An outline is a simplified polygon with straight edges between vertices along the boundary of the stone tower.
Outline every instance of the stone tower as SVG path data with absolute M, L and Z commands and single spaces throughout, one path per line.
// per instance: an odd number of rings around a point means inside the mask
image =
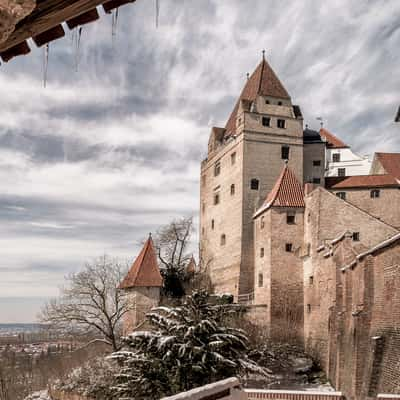
M 251 295 L 254 289 L 254 259 L 253 214 L 272 189 L 287 160 L 289 166 L 302 185 L 303 179 L 303 121 L 300 108 L 292 104 L 290 96 L 264 57 L 248 79 L 224 129 L 213 127 L 209 139 L 207 158 L 202 163 L 201 170 L 200 249 L 202 268 L 207 268 L 215 292 L 231 292 L 235 297 Z
M 257 306 L 256 313 L 257 323 L 266 327 L 268 335 L 282 339 L 296 338 L 303 341 L 303 262 L 301 257 L 303 245 L 304 217 L 304 211 L 305 205 L 303 188 L 292 170 L 285 165 L 275 185 L 260 208 L 254 215 L 254 234 L 256 246 L 254 250 L 255 266 L 255 277 L 254 302 Z
M 163 282 L 160 272 L 152 239 L 150 235 L 136 259 L 124 279 L 120 284 L 119 289 L 124 290 L 128 298 L 131 308 L 129 312 L 125 314 L 123 324 L 123 335 L 129 333 L 139 324 L 144 321 L 145 314 L 155 307 L 159 305 L 160 296 L 160 292 Z

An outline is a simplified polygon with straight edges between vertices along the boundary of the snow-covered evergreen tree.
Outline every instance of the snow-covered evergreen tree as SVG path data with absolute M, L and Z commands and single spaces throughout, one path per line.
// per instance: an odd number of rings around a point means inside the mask
M 153 328 L 152 331 L 135 332 L 125 338 L 126 346 L 124 350 L 113 354 L 113 358 L 120 362 L 121 367 L 115 388 L 121 399 L 153 399 L 183 391 L 231 376 L 240 376 L 248 372 L 267 375 L 268 372 L 247 358 L 248 341 L 244 331 L 229 326 L 229 317 L 237 313 L 237 308 L 231 304 L 226 304 L 226 297 L 217 300 L 211 297 L 203 289 L 188 296 L 184 304 L 178 307 L 158 307 L 146 316 Z

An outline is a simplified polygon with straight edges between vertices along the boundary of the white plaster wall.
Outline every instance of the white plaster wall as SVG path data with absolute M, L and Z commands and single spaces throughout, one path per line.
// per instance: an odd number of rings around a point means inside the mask
M 325 176 L 338 176 L 338 168 L 346 168 L 346 176 L 363 175 L 368 175 L 371 167 L 372 162 L 369 160 L 368 156 L 363 157 L 355 153 L 349 148 L 341 148 L 337 149 L 326 149 L 326 169 Z M 340 153 L 341 162 L 332 162 L 333 154 L 338 154 L 336 153 Z

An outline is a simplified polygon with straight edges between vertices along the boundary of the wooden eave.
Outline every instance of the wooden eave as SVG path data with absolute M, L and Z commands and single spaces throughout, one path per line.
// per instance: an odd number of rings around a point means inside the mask
M 102 5 L 105 12 L 110 13 L 113 9 L 128 3 L 132 3 L 137 0 L 37 0 L 37 4 L 32 13 L 20 21 L 6 41 L 0 44 L 0 56 L 5 63 L 15 56 L 26 54 L 31 51 L 27 42 L 31 37 L 38 47 L 64 36 L 65 32 L 62 23 L 66 22 L 69 29 L 92 22 L 100 18 L 96 8 Z

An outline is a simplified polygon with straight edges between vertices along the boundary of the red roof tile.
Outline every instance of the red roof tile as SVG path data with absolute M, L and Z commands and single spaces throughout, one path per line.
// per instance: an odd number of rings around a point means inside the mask
M 331 189 L 360 188 L 388 187 L 400 187 L 399 183 L 393 176 L 389 175 L 365 175 L 363 176 L 335 177 L 329 177 L 325 178 L 325 182 L 326 188 Z
M 254 101 L 258 95 L 265 96 L 269 96 L 286 99 L 290 99 L 290 97 L 283 85 L 264 57 L 247 81 L 235 106 L 229 118 L 225 127 L 228 136 L 234 133 L 236 129 L 236 117 L 240 101 L 243 100 Z
M 271 192 L 270 192 L 261 208 L 256 212 L 255 217 L 264 211 L 265 211 L 271 207 L 305 207 L 304 196 L 304 192 L 302 186 L 291 169 L 289 169 L 287 165 L 285 165 Z
M 159 269 L 156 254 L 154 248 L 153 242 L 150 235 L 138 256 L 134 262 L 126 276 L 119 286 L 120 289 L 126 289 L 134 287 L 162 287 L 163 281 Z
M 329 148 L 348 148 L 349 146 L 347 145 L 342 141 L 334 135 L 322 127 L 319 132 L 321 136 L 322 137 L 326 140 L 328 149 Z
M 395 177 L 395 178 L 400 179 L 400 153 L 376 153 L 376 156 L 383 168 L 385 169 L 386 173 L 390 174 Z

